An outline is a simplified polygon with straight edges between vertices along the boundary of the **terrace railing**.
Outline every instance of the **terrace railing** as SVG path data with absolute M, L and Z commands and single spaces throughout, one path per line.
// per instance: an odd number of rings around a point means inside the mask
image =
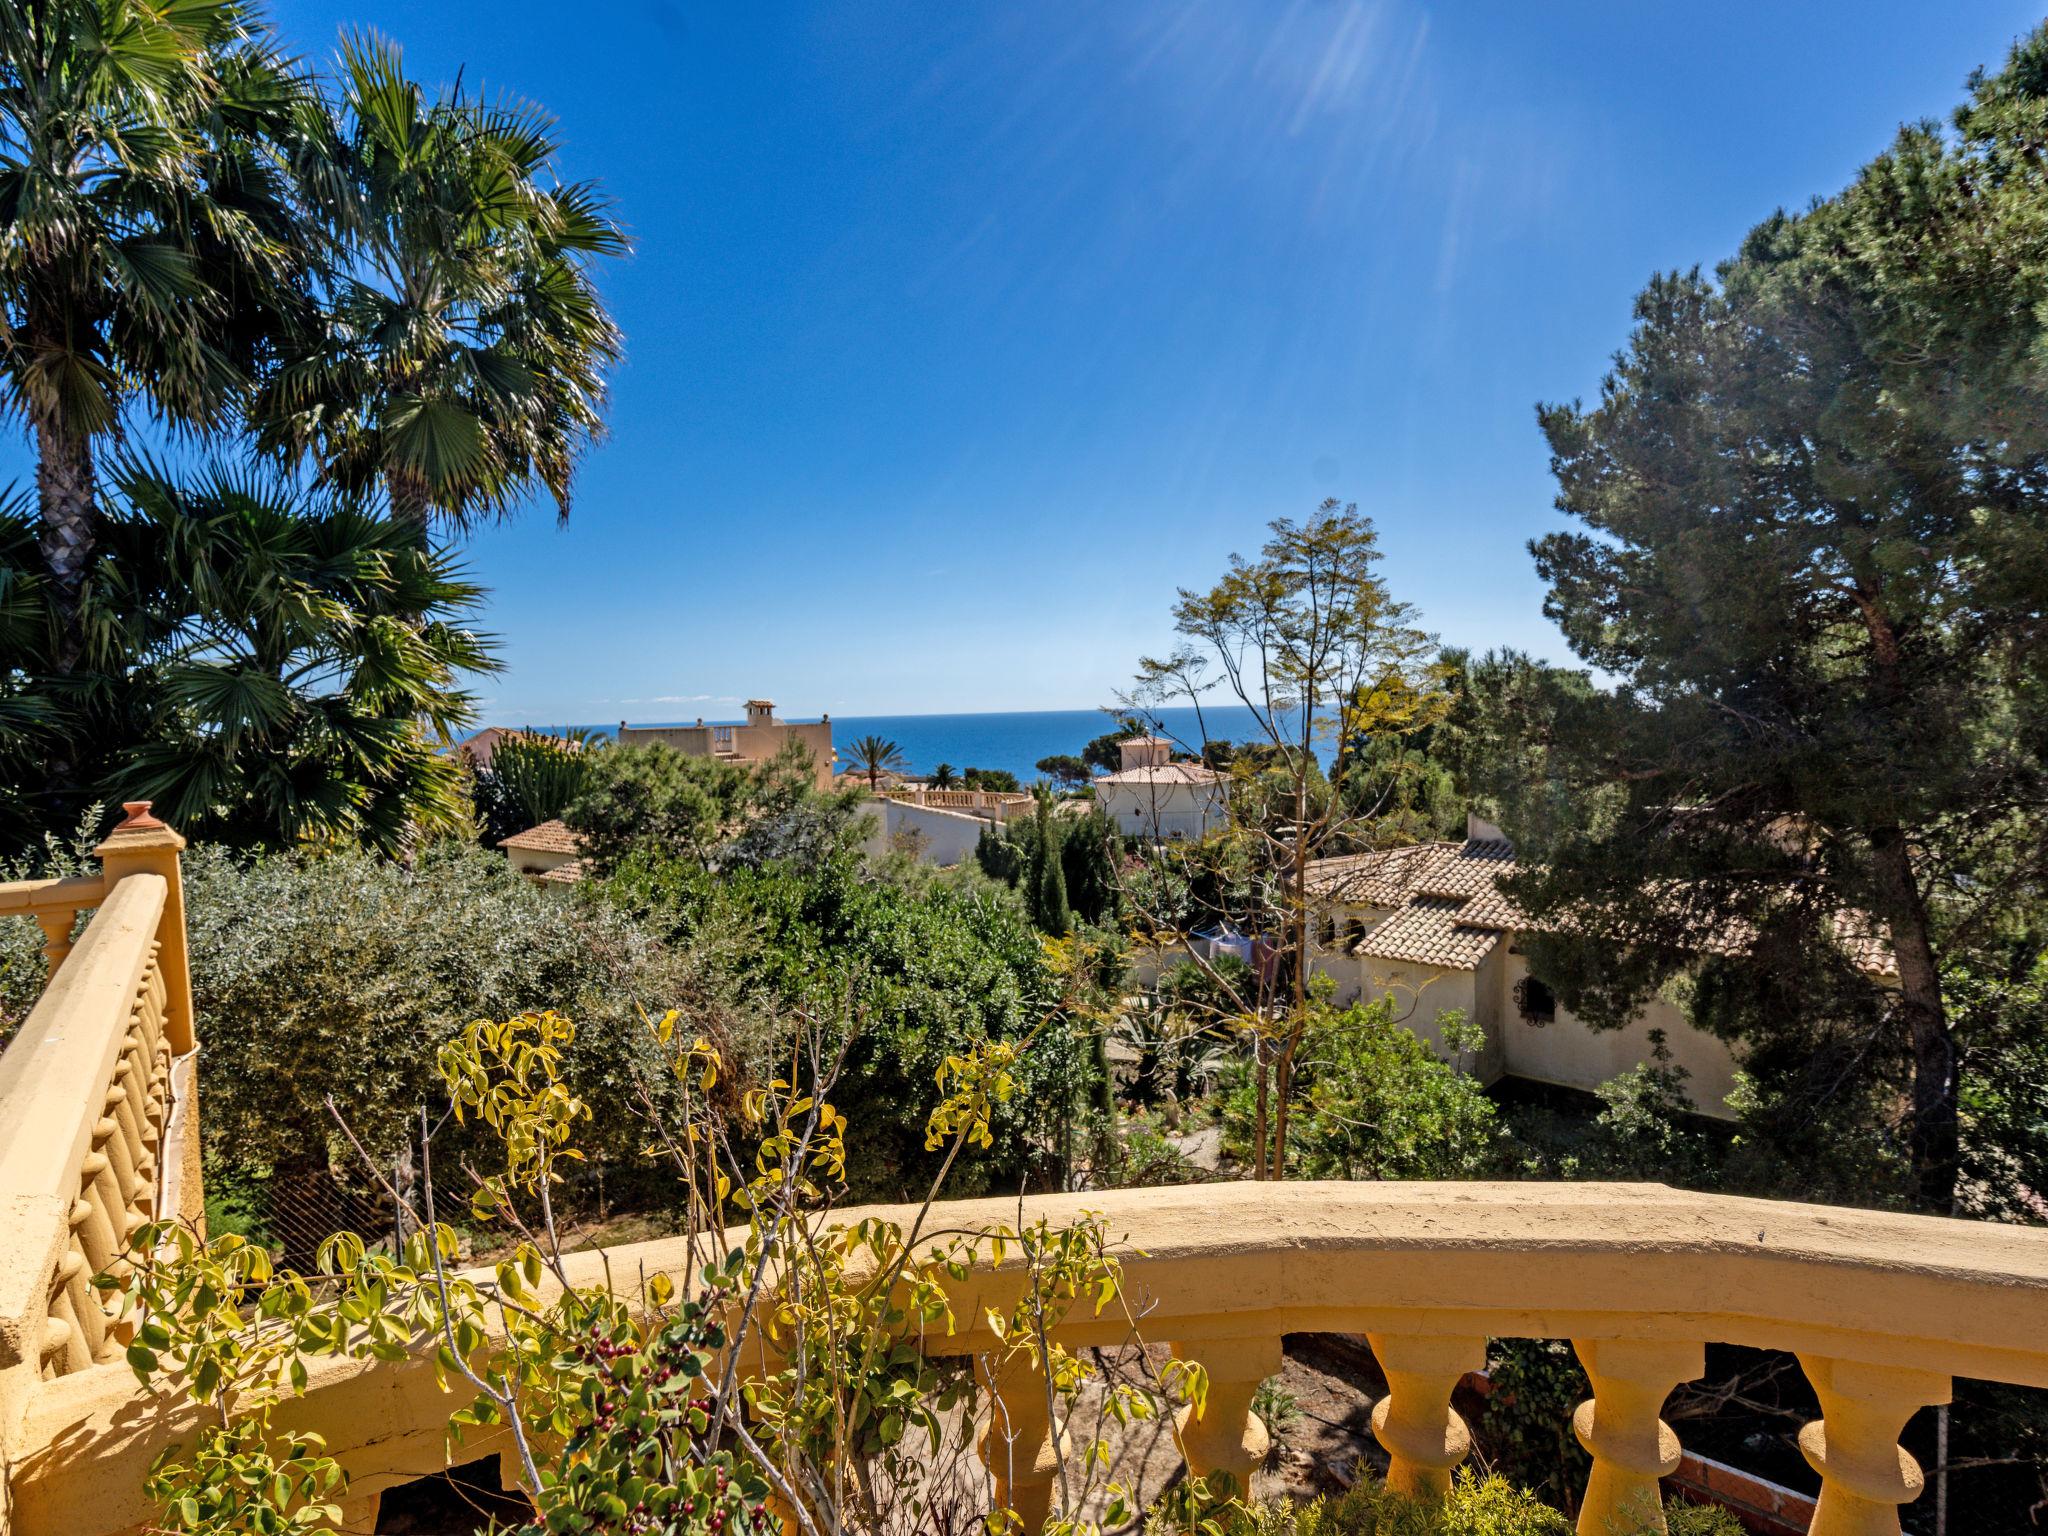
M 183 839 L 137 804 L 99 849 L 100 875 L 0 884 L 0 916 L 30 917 L 42 927 L 50 973 L 43 993 L 0 1058 L 0 1206 L 7 1226 L 0 1247 L 0 1411 L 16 1422 L 41 1386 L 118 1358 L 126 1339 L 109 1321 L 91 1282 L 94 1275 L 119 1268 L 133 1232 L 161 1214 L 202 1210 L 193 1093 L 195 1046 L 178 855 Z M 90 910 L 90 920 L 74 941 L 79 916 Z
M 1124 1246 L 1125 1286 L 1143 1312 L 1145 1336 L 1204 1363 L 1211 1381 L 1204 1416 L 1181 1427 L 1193 1470 L 1246 1474 L 1267 1448 L 1251 1397 L 1280 1364 L 1283 1336 L 1303 1331 L 1365 1334 L 1391 1388 L 1371 1415 L 1395 1485 L 1421 1495 L 1444 1487 L 1471 1444 L 1451 1397 L 1496 1336 L 1570 1338 L 1593 1383 L 1572 1421 L 1593 1462 L 1578 1529 L 1587 1536 L 1662 1528 L 1639 1518 L 1678 1459 L 1678 1438 L 1659 1416 L 1668 1393 L 1704 1371 L 1704 1344 L 1722 1342 L 1796 1353 L 1822 1405 L 1798 1441 L 1821 1481 L 1816 1536 L 1897 1536 L 1898 1507 L 1919 1495 L 1922 1474 L 1897 1441 L 1916 1410 L 1947 1401 L 1957 1375 L 2048 1388 L 2048 1233 L 1986 1224 L 1686 1193 L 1651 1185 L 1243 1183 L 1027 1199 L 1022 1215 L 1066 1223 L 1094 1211 Z M 107 1366 L 46 1383 L 24 1428 L 13 1484 L 16 1536 L 100 1536 L 144 1521 L 143 1477 L 152 1457 L 194 1426 L 190 1411 L 150 1411 L 125 1372 Z M 317 1431 L 352 1474 L 352 1521 L 367 1529 L 381 1490 L 435 1471 L 449 1455 L 445 1418 L 460 1400 L 438 1389 L 431 1360 L 392 1363 L 315 1361 L 308 1395 L 280 1410 L 279 1426 Z M 998 1378 L 1006 1434 L 983 1444 L 998 1495 L 1034 1531 L 1053 1497 L 1057 1474 L 1041 1381 Z M 957 1333 L 930 1332 L 923 1346 L 938 1356 L 994 1354 L 987 1312 L 1009 1313 L 1021 1286 L 1014 1245 L 1006 1265 L 981 1267 L 952 1287 Z M 635 1283 L 660 1271 L 681 1284 L 689 1264 L 680 1238 L 570 1256 L 575 1284 Z M 949 1202 L 936 1225 L 959 1231 L 1016 1222 L 1015 1200 Z M 1122 1343 L 1126 1326 L 1078 1306 L 1057 1333 L 1071 1347 Z M 457 1455 L 466 1461 L 503 1448 L 471 1431 Z M 909 1220 L 907 1209 L 867 1209 L 835 1218 Z

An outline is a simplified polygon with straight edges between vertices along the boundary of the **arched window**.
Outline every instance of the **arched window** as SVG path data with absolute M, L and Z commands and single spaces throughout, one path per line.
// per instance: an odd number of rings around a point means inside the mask
M 1518 1013 L 1524 1022 L 1535 1027 L 1545 1026 L 1555 1019 L 1557 1008 L 1555 995 L 1545 983 L 1533 975 L 1525 975 L 1514 987 L 1514 999 Z

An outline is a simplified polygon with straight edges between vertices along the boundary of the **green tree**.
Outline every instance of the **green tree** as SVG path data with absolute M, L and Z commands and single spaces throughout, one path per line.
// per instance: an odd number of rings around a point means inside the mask
M 178 424 L 204 429 L 230 425 L 261 356 L 276 342 L 312 245 L 294 214 L 294 195 L 281 163 L 304 105 L 302 87 L 259 30 L 250 7 L 228 0 L 161 6 L 133 0 L 9 0 L 0 11 L 0 264 L 0 361 L 10 409 L 20 413 L 35 441 L 44 598 L 58 630 L 47 661 L 61 675 L 77 669 L 88 645 L 81 609 L 102 518 L 96 461 L 98 445 L 118 435 L 134 404 Z
M 1080 757 L 1085 765 L 1104 773 L 1117 772 L 1122 767 L 1121 746 L 1124 741 L 1147 733 L 1144 727 L 1134 720 L 1126 720 L 1114 730 L 1091 739 L 1083 748 Z
M 1260 1178 L 1285 1168 L 1294 1061 L 1309 1023 L 1310 906 L 1306 881 L 1311 861 L 1353 845 L 1367 830 L 1328 784 L 1347 778 L 1358 741 L 1410 734 L 1439 718 L 1448 704 L 1433 643 L 1375 570 L 1380 557 L 1374 525 L 1353 506 L 1329 500 L 1304 522 L 1276 519 L 1256 559 L 1233 555 L 1229 572 L 1207 592 L 1182 590 L 1173 612 L 1181 644 L 1165 658 L 1142 658 L 1135 687 L 1121 704 L 1133 717 L 1158 721 L 1160 709 L 1181 703 L 1193 708 L 1206 741 L 1204 698 L 1218 688 L 1251 715 L 1260 737 L 1235 751 L 1248 762 L 1225 778 L 1236 853 L 1260 871 L 1254 883 L 1270 894 L 1253 924 L 1270 935 L 1285 959 L 1280 971 L 1291 991 L 1269 1053 L 1262 1037 L 1254 1065 L 1262 1132 L 1251 1161 Z M 1265 1015 L 1267 999 L 1244 999 L 1239 1013 Z M 1264 1123 L 1271 1071 L 1272 1123 Z M 1327 778 L 1320 754 L 1327 746 L 1332 754 Z
M 908 765 L 907 760 L 897 743 L 880 735 L 868 734 L 854 740 L 847 748 L 852 769 L 865 775 L 871 792 L 877 789 L 881 775 L 902 772 Z
M 492 669 L 488 644 L 465 624 L 481 595 L 444 553 L 419 550 L 386 519 L 258 470 L 213 466 L 180 481 L 140 465 L 122 470 L 94 549 L 85 604 L 86 670 L 65 689 L 45 656 L 17 675 L 13 704 L 30 717 L 12 736 L 23 758 L 41 757 L 71 711 L 93 727 L 67 744 L 79 789 L 61 802 L 15 803 L 5 834 L 18 846 L 49 825 L 53 809 L 75 818 L 85 804 L 147 798 L 191 835 L 240 845 L 363 840 L 395 854 L 424 832 L 464 833 L 470 821 L 459 768 L 430 737 L 466 724 L 473 710 L 464 675 Z M 0 587 L 27 636 L 40 645 L 52 634 L 30 521 L 21 510 L 0 512 Z M 92 708 L 77 711 L 76 698 L 90 692 Z
M 797 742 L 764 763 L 746 764 L 684 754 L 658 742 L 643 746 L 615 747 L 591 754 L 581 790 L 563 811 L 563 821 L 581 837 L 584 861 L 592 874 L 607 878 L 635 855 L 681 860 L 705 869 L 801 853 L 816 856 L 848 844 L 857 812 L 854 793 L 820 794 L 814 787 L 812 760 Z
M 479 801 L 504 802 L 516 824 L 499 835 L 510 835 L 559 817 L 587 786 L 594 747 L 590 738 L 572 739 L 529 730 L 502 736 L 491 753 L 489 766 L 477 771 Z
M 1037 761 L 1036 771 L 1050 780 L 1058 788 L 1064 790 L 1077 789 L 1087 784 L 1090 778 L 1089 766 L 1079 757 L 1071 754 L 1053 754 Z
M 1959 1063 L 1940 980 L 1946 950 L 2000 907 L 2039 894 L 2048 865 L 2048 676 L 2039 665 L 2048 605 L 2048 329 L 2048 195 L 2032 169 L 2048 114 L 2048 34 L 2035 34 L 1997 77 L 1976 79 L 1953 136 L 1914 127 L 1845 191 L 1803 215 L 1766 220 L 1712 283 L 1693 273 L 1656 278 L 1636 302 L 1636 329 L 1595 405 L 1543 408 L 1563 510 L 1584 526 L 1533 545 L 1553 616 L 1578 654 L 1619 686 L 1555 709 L 1542 790 L 1581 814 L 1543 839 L 1515 888 L 1538 922 L 1571 910 L 1581 918 L 1539 938 L 1533 960 L 1590 1022 L 1615 1024 L 1674 973 L 1695 970 L 1701 1017 L 1769 1059 L 1814 1060 L 1812 1032 L 1826 1019 L 1834 1045 L 1822 1061 L 1904 1073 L 1910 1105 L 1907 1147 L 1920 1200 L 1949 1209 L 1959 1164 Z M 1853 911 L 1873 913 L 1898 967 L 1895 987 L 1862 972 Z M 1734 954 L 1701 953 L 1728 933 L 1753 936 Z M 2004 877 L 1976 878 L 1993 857 Z
M 1038 793 L 1034 815 L 1035 835 L 1031 850 L 1027 905 L 1035 925 L 1044 933 L 1055 936 L 1065 935 L 1072 930 L 1072 915 L 1068 900 L 1061 851 L 1062 838 L 1052 816 L 1052 796 L 1042 789 Z
M 935 765 L 931 777 L 932 787 L 941 790 L 951 789 L 955 785 L 956 779 L 955 771 L 950 763 L 941 762 Z
M 318 322 L 278 368 L 256 406 L 261 443 L 309 463 L 322 479 L 353 491 L 384 485 L 395 520 L 425 543 L 431 517 L 463 529 L 480 517 L 504 515 L 542 489 L 567 517 L 575 462 L 601 429 L 606 370 L 619 356 L 620 337 L 592 281 L 592 260 L 625 252 L 626 241 L 595 184 L 559 181 L 553 121 L 537 106 L 479 103 L 456 89 L 433 95 L 405 76 L 399 49 L 380 39 L 359 35 L 342 43 L 337 100 L 306 149 L 305 184 L 340 247 L 322 290 Z
M 1016 794 L 1021 792 L 1020 782 L 1015 774 L 1009 770 L 968 767 L 962 771 L 961 788 L 996 793 Z

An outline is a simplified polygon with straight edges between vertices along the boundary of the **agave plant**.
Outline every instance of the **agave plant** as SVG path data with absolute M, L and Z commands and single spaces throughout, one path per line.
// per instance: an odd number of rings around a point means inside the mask
M 496 777 L 499 790 L 519 812 L 524 828 L 557 818 L 588 783 L 592 759 L 583 740 L 528 731 L 501 737 L 492 753 L 488 772 Z

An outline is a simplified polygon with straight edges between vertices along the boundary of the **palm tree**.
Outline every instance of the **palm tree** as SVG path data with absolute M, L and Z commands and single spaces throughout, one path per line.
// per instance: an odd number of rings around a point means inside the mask
M 363 841 L 395 854 L 423 832 L 470 832 L 470 807 L 461 767 L 434 742 L 470 722 L 475 710 L 462 676 L 494 669 L 488 641 L 461 623 L 483 598 L 442 552 L 423 552 L 393 520 L 330 492 L 305 489 L 259 469 L 212 467 L 181 484 L 148 467 L 136 467 L 118 482 L 128 505 L 106 525 L 106 608 L 123 617 L 136 697 L 133 743 L 114 757 L 105 789 L 113 799 L 153 799 L 168 818 L 226 841 L 271 843 Z
M 481 516 L 505 516 L 533 489 L 544 488 L 567 517 L 574 463 L 601 430 L 606 368 L 619 357 L 620 336 L 590 278 L 589 259 L 624 252 L 627 243 L 593 184 L 554 181 L 552 123 L 532 106 L 483 106 L 454 89 L 432 97 L 404 75 L 399 50 L 380 38 L 361 36 L 344 40 L 334 120 L 303 174 L 347 254 L 329 277 L 322 325 L 280 370 L 258 406 L 259 441 L 289 457 L 309 456 L 323 481 L 358 494 L 381 482 L 395 520 L 424 546 L 433 517 L 461 530 Z
M 950 789 L 956 782 L 956 772 L 950 763 L 941 762 L 934 767 L 931 781 L 934 788 L 942 790 Z
M 230 419 L 257 360 L 277 339 L 303 274 L 305 248 L 282 158 L 306 95 L 240 0 L 185 0 L 170 6 L 138 0 L 0 0 L 0 283 L 0 379 L 36 441 L 40 554 L 58 639 L 48 661 L 60 675 L 78 667 L 86 644 L 79 615 L 100 523 L 95 444 L 120 431 L 128 406 L 137 400 L 171 423 L 210 429 Z
M 907 766 L 907 760 L 898 745 L 892 740 L 871 734 L 859 738 L 850 744 L 849 752 L 854 767 L 866 775 L 871 793 L 877 789 L 880 776 L 886 772 L 898 772 Z

